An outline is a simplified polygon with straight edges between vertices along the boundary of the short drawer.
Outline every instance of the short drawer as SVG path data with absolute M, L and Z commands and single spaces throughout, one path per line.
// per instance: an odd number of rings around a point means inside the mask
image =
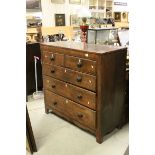
M 96 93 L 83 89 L 79 87 L 77 87 L 71 84 L 58 80 L 55 79 L 48 76 L 44 76 L 43 79 L 44 88 L 52 91 L 53 92 L 63 96 L 67 98 L 72 100 L 73 101 L 77 102 L 90 108 L 96 110 Z
M 93 52 L 89 52 L 85 51 L 85 52 L 82 51 L 82 52 L 78 50 L 70 49 L 69 50 L 67 46 L 67 48 L 62 48 L 59 46 L 60 47 L 56 46 L 49 46 L 41 44 L 40 43 L 40 47 L 41 51 L 55 52 L 57 53 L 69 55 L 76 56 L 74 57 L 79 57 L 89 59 L 95 61 L 97 60 L 97 54 Z M 80 48 L 81 51 L 83 47 L 83 44 L 82 44 L 78 46 L 82 48 Z M 57 43 L 59 45 L 60 42 L 56 42 L 55 43 Z M 61 42 L 62 43 L 66 44 L 66 42 Z M 90 47 L 89 47 L 90 49 L 92 48 Z M 49 43 L 52 44 L 53 44 L 53 43 Z
M 43 74 L 46 75 L 62 80 L 66 82 L 68 82 L 87 89 L 95 92 L 96 90 L 96 77 L 88 74 L 85 74 L 75 71 L 65 68 L 57 66 L 43 65 Z
M 64 56 L 65 55 L 56 53 L 50 52 L 43 52 L 42 55 L 42 60 L 43 64 L 51 64 L 49 65 L 53 64 L 52 65 L 64 66 Z
M 76 57 L 65 55 L 65 61 L 64 59 L 65 63 L 65 67 L 75 70 L 77 70 L 77 71 L 85 73 L 90 74 L 96 75 L 96 61 L 94 61 L 86 59 Z
M 95 129 L 96 123 L 96 113 L 95 111 L 78 104 L 61 96 L 47 90 L 45 90 L 45 103 L 53 109 L 58 111 L 78 122 L 92 129 Z

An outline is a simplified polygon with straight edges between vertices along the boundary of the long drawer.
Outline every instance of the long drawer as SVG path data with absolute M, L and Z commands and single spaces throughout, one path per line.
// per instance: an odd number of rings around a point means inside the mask
M 96 75 L 96 61 L 94 61 L 90 60 L 77 57 L 65 55 L 65 59 L 63 60 L 65 60 L 64 64 L 65 62 L 65 67 L 75 70 L 77 70 L 77 71 L 89 74 Z
M 96 123 L 96 112 L 92 110 L 74 102 L 65 98 L 50 91 L 46 90 L 45 91 L 45 100 L 47 105 L 51 107 L 51 108 L 63 113 L 64 114 L 69 117 L 86 126 L 92 129 L 95 129 Z
M 92 109 L 96 110 L 96 93 L 80 88 L 68 83 L 60 81 L 61 80 L 57 80 L 48 76 L 43 76 L 43 80 L 44 88 L 63 96 L 71 100 L 86 106 L 87 107 L 91 108 Z
M 43 52 L 42 55 L 42 60 L 43 64 L 50 64 L 54 65 L 63 66 L 64 64 L 64 54 L 60 54 L 51 52 Z
M 85 74 L 78 72 L 68 69 L 62 67 L 47 65 L 43 65 L 43 74 L 46 75 L 56 78 L 60 80 L 62 80 L 66 82 L 68 82 L 87 89 L 95 92 L 96 90 L 96 77 L 91 75 Z

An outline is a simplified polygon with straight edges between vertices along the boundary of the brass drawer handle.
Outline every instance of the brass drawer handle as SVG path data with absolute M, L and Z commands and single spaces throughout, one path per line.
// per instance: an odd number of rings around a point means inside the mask
M 53 69 L 52 68 L 51 73 L 55 73 L 55 70 Z
M 55 88 L 57 86 L 53 85 L 52 84 L 52 88 Z
M 54 104 L 52 105 L 55 105 L 56 107 L 57 103 L 56 101 L 52 103 Z
M 51 61 L 54 61 L 55 59 L 54 54 L 52 54 L 50 58 Z
M 82 77 L 81 76 L 77 76 L 77 82 L 81 82 L 82 81 Z
M 83 118 L 83 115 L 81 114 L 76 115 L 80 118 Z
M 78 64 L 77 62 L 77 67 L 80 68 L 83 66 L 82 62 L 83 61 L 79 59 Z
M 78 99 L 82 99 L 82 95 L 78 95 L 77 97 Z

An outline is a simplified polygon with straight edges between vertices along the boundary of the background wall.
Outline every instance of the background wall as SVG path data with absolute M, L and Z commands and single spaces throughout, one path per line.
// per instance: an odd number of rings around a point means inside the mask
M 55 14 L 65 14 L 66 24 L 66 26 L 69 26 L 70 24 L 70 15 L 72 14 L 76 14 L 78 9 L 83 6 L 87 8 L 88 8 L 89 2 L 89 0 L 81 0 L 81 5 L 73 4 L 69 4 L 69 0 L 65 0 L 65 3 L 63 4 L 57 4 L 51 3 L 51 0 L 41 0 L 42 10 L 42 12 L 32 13 L 34 12 L 27 12 L 26 15 L 29 16 L 38 16 L 42 18 L 42 22 L 43 26 L 55 26 Z M 116 12 L 129 12 L 128 1 L 129 0 L 114 0 L 114 2 L 122 2 L 127 3 L 127 6 L 124 6 L 114 5 L 113 11 Z
M 128 3 L 129 0 L 114 0 L 114 2 L 118 2 L 127 3 L 127 6 L 115 5 L 113 7 L 113 11 L 116 12 L 129 12 L 129 8 Z
M 69 4 L 69 0 L 65 0 L 65 3 L 63 4 L 57 4 L 51 3 L 51 0 L 41 0 L 42 10 L 42 12 L 35 13 L 31 12 L 25 14 L 28 16 L 32 16 L 30 15 L 37 16 L 38 16 L 42 18 L 42 22 L 43 26 L 55 26 L 55 14 L 65 14 L 66 24 L 66 26 L 69 26 L 70 24 L 70 15 L 72 14 L 76 14 L 77 10 L 81 7 L 83 6 L 88 8 L 88 0 L 81 0 L 81 5 L 73 4 Z

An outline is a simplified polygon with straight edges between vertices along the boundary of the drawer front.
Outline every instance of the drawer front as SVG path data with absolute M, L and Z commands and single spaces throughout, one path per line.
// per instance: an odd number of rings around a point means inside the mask
M 87 89 L 95 92 L 96 90 L 96 77 L 91 75 L 85 74 L 78 72 L 65 68 L 56 66 L 44 65 L 43 66 L 43 74 L 46 75 L 62 80 L 66 82 L 68 82 L 76 85 Z
M 95 129 L 96 123 L 95 124 L 96 116 L 96 112 L 90 109 L 76 103 L 63 97 L 51 92 L 47 90 L 45 90 L 45 101 L 47 105 L 51 107 L 51 108 L 56 110 L 71 118 L 84 125 L 92 129 Z
M 48 64 L 53 65 L 64 66 L 64 56 L 65 55 L 56 53 L 50 52 L 43 52 L 42 54 L 42 58 L 43 64 Z
M 90 91 L 74 86 L 65 82 L 60 81 L 50 77 L 46 76 L 43 77 L 44 88 L 52 91 L 53 92 L 54 92 L 67 98 L 72 100 L 73 101 L 77 102 L 90 108 L 95 110 L 96 108 L 96 93 L 94 93 Z
M 81 105 L 76 103 L 75 102 L 72 106 L 72 111 L 73 119 L 79 122 L 84 125 L 89 127 L 90 128 L 95 129 L 96 125 L 96 112 Z
M 68 99 L 62 99 L 62 98 L 60 95 L 58 98 L 58 95 L 50 91 L 46 90 L 44 91 L 45 95 L 45 104 L 49 106 L 53 109 L 57 110 L 58 111 L 63 111 L 65 115 L 72 115 L 70 114 L 71 112 L 68 102 Z
M 96 61 L 89 60 L 81 58 L 70 56 L 66 55 L 65 58 L 65 67 L 75 70 L 77 70 L 77 71 L 85 73 L 90 74 L 96 75 Z
M 41 50 L 41 51 L 45 51 L 54 52 L 62 54 L 66 53 L 64 54 L 69 55 L 71 55 L 76 57 L 87 58 L 85 59 L 95 60 L 95 61 L 97 60 L 97 56 L 96 53 L 93 53 L 85 51 L 79 51 L 71 49 L 68 49 L 67 47 L 67 49 L 59 47 L 51 46 L 53 47 L 49 46 L 45 45 L 46 46 L 42 45 L 40 46 Z

